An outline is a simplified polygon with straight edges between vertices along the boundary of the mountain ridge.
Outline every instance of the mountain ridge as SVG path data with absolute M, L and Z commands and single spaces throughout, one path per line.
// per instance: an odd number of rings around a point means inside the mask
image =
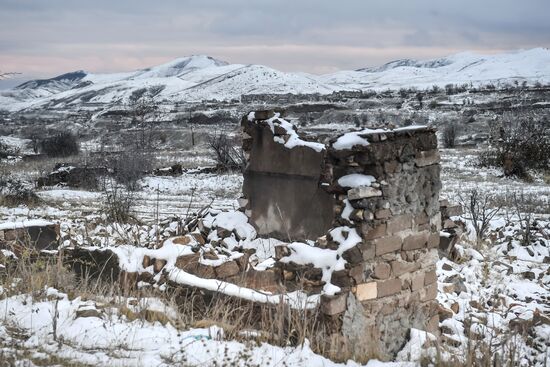
M 238 100 L 242 95 L 257 94 L 329 94 L 336 91 L 397 89 L 405 87 L 427 88 L 433 85 L 444 86 L 448 84 L 485 84 L 511 83 L 515 81 L 550 84 L 550 49 L 536 48 L 492 55 L 482 55 L 470 52 L 464 52 L 440 58 L 425 60 L 404 59 L 392 61 L 381 66 L 343 71 L 322 75 L 282 72 L 264 65 L 246 64 L 231 64 L 206 55 L 194 55 L 175 59 L 163 64 L 129 72 L 103 74 L 86 72 L 82 70 L 62 74 L 53 78 L 28 81 L 12 89 L 0 93 L 0 109 L 14 111 L 52 106 L 60 108 L 82 105 L 91 102 L 98 104 L 126 103 L 132 94 L 139 90 L 152 88 L 156 91 L 155 100 L 167 102 L 198 102 L 206 100 Z

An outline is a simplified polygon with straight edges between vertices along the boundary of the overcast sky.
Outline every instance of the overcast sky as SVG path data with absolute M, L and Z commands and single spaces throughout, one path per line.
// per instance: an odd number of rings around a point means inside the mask
M 258 63 L 286 71 L 301 71 L 320 73 L 378 65 L 399 58 L 432 58 L 466 50 L 492 53 L 504 50 L 550 46 L 550 0 L 273 0 L 39 0 L 0 0 L 0 71 L 21 71 L 23 79 L 54 76 L 64 72 L 81 69 L 94 72 L 128 71 L 165 62 L 175 58 L 195 54 L 205 54 L 233 63 Z

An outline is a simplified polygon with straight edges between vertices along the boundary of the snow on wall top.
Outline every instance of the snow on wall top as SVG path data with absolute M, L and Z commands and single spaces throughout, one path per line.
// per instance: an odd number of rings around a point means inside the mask
M 10 222 L 0 223 L 0 230 L 6 230 L 19 229 L 33 227 L 41 227 L 53 225 L 55 224 L 52 222 L 40 219 L 31 219 L 33 220 L 28 220 L 17 222 Z
M 280 113 L 276 113 L 270 119 L 265 120 L 269 126 L 271 130 L 274 135 L 276 134 L 276 126 L 284 129 L 289 137 L 286 141 L 282 138 L 278 136 L 274 136 L 274 141 L 285 146 L 286 148 L 291 149 L 295 147 L 300 146 L 306 147 L 314 150 L 319 153 L 325 149 L 325 145 L 321 143 L 313 142 L 306 141 L 300 138 L 296 131 L 291 123 L 281 118 L 280 117 Z M 250 112 L 247 117 L 249 122 L 256 121 L 255 112 Z
M 409 131 L 413 131 L 424 130 L 428 128 L 427 126 L 423 125 L 415 125 L 411 126 L 403 127 L 395 129 L 372 129 L 368 128 L 360 131 L 354 131 L 346 133 L 338 137 L 332 144 L 332 148 L 339 150 L 344 150 L 351 149 L 356 146 L 367 146 L 371 143 L 366 139 L 369 135 L 389 133 L 401 133 Z

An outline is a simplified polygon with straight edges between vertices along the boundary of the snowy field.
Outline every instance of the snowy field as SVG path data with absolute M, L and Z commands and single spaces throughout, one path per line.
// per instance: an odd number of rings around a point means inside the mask
M 505 208 L 492 220 L 486 243 L 475 244 L 473 232 L 467 233 L 456 247 L 456 257 L 452 260 L 444 258 L 438 262 L 439 301 L 446 316 L 441 322 L 441 344 L 430 343 L 430 336 L 413 329 L 411 340 L 393 362 L 370 361 L 366 366 L 415 366 L 428 359 L 437 364 L 450 360 L 449 365 L 464 365 L 469 355 L 494 354 L 508 360 L 513 358 L 520 366 L 546 366 L 550 364 L 550 239 L 550 186 L 541 176 L 528 183 L 502 177 L 499 171 L 475 167 L 475 150 L 442 150 L 442 195 L 453 202 L 473 188 L 500 197 L 512 192 L 523 192 L 536 197 L 536 232 L 528 245 L 520 243 L 520 227 L 517 215 Z M 314 353 L 307 343 L 298 347 L 281 347 L 255 341 L 255 332 L 247 332 L 236 340 L 229 339 L 221 326 L 193 327 L 179 322 L 182 316 L 170 300 L 157 295 L 134 299 L 95 294 L 79 296 L 48 287 L 37 289 L 33 292 L 17 292 L 18 285 L 15 279 L 13 284 L 3 284 L 0 289 L 0 362 L 21 366 L 61 365 L 122 366 L 205 366 L 209 365 L 272 366 L 360 366 L 352 361 L 342 364 L 332 362 Z M 142 187 L 138 194 L 134 214 L 143 223 L 121 226 L 106 223 L 102 209 L 104 193 L 53 187 L 39 190 L 38 195 L 45 203 L 37 207 L 0 208 L 0 222 L 40 219 L 61 223 L 62 237 L 78 244 L 92 243 L 104 246 L 127 245 L 132 237 L 142 246 L 160 236 L 164 238 L 171 235 L 171 224 L 208 205 L 216 209 L 231 210 L 238 207 L 236 199 L 241 195 L 242 176 L 237 173 L 219 174 L 186 173 L 175 177 L 146 177 L 140 183 Z M 149 310 L 163 314 L 162 320 L 129 317 Z M 467 214 L 460 219 L 471 229 Z

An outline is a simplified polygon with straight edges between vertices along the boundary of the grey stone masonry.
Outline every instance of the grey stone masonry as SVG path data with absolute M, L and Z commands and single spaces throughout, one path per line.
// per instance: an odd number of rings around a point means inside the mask
M 330 229 L 341 227 L 355 229 L 362 242 L 342 253 L 346 269 L 332 273 L 331 283 L 339 287 L 341 291 L 333 296 L 322 295 L 320 309 L 335 335 L 333 342 L 339 345 L 328 345 L 327 350 L 338 350 L 342 357 L 358 359 L 362 354 L 384 360 L 391 359 L 407 340 L 411 328 L 423 329 L 438 335 L 436 266 L 442 222 L 439 199 L 441 189 L 439 155 L 435 130 L 429 127 L 415 126 L 393 130 L 381 129 L 356 131 L 334 137 L 320 150 L 310 148 L 307 141 L 271 111 L 260 111 L 243 118 L 243 148 L 249 160 L 245 175 L 242 208 L 260 234 L 277 236 L 284 241 L 309 238 L 320 248 L 337 250 L 341 243 L 331 238 Z M 286 290 L 303 289 L 310 293 L 322 293 L 321 269 L 284 262 L 277 262 Z M 294 144 L 297 138 L 307 143 Z M 355 322 L 346 322 L 351 317 Z

